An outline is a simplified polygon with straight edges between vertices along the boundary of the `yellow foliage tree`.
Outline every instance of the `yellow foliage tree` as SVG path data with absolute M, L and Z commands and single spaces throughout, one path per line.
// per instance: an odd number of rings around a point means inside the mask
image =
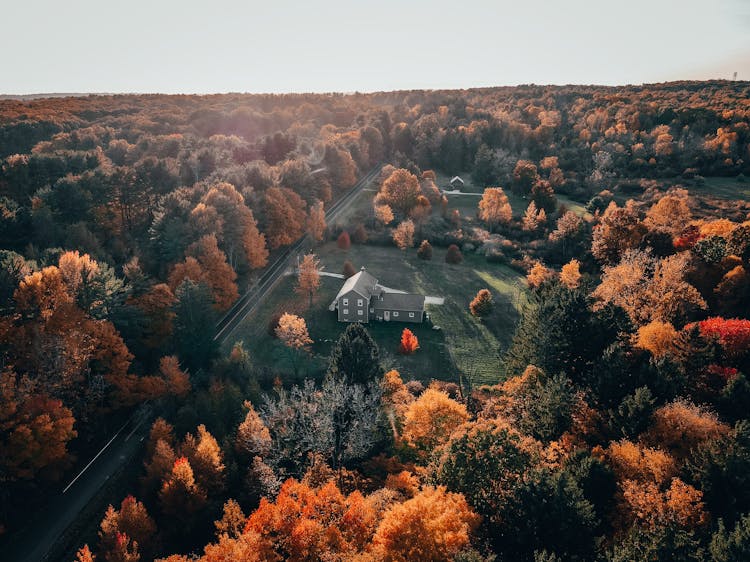
M 399 224 L 397 228 L 393 232 L 393 240 L 397 247 L 402 250 L 413 247 L 414 243 L 414 234 L 415 230 L 414 223 L 410 220 L 405 220 Z
M 469 545 L 471 535 L 480 523 L 480 517 L 472 511 L 463 495 L 447 492 L 444 487 L 426 487 L 414 497 L 402 503 L 393 505 L 383 516 L 372 541 L 377 559 L 387 562 L 408 562 L 416 560 L 428 560 L 436 562 L 451 561 L 459 551 Z
M 404 416 L 403 437 L 406 442 L 422 453 L 427 454 L 447 441 L 453 431 L 468 419 L 468 413 L 465 406 L 451 399 L 446 393 L 429 387 L 420 397 L 409 406 Z
M 478 206 L 479 210 L 479 218 L 487 224 L 492 232 L 498 224 L 506 224 L 510 222 L 512 218 L 512 209 L 507 196 L 501 187 L 491 187 L 485 189 Z
M 309 306 L 312 306 L 313 298 L 320 286 L 319 261 L 314 254 L 306 254 L 299 266 L 297 284 L 295 290 L 300 294 L 309 296 Z
M 580 268 L 580 262 L 576 259 L 572 259 L 571 261 L 563 266 L 560 273 L 560 280 L 564 285 L 570 289 L 576 289 L 580 284 L 581 277 Z
M 637 346 L 650 352 L 655 358 L 661 358 L 672 350 L 674 342 L 678 334 L 672 323 L 667 322 L 654 321 L 639 328 L 636 337 L 636 344 Z

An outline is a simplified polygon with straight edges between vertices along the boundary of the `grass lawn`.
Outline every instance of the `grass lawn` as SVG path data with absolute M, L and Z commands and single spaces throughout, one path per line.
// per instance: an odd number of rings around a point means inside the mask
M 750 178 L 744 181 L 739 181 L 735 178 L 725 177 L 705 177 L 705 185 L 688 187 L 692 195 L 702 195 L 713 196 L 724 199 L 750 201 Z
M 426 381 L 433 378 L 457 382 L 460 375 L 474 384 L 495 383 L 503 377 L 500 356 L 510 343 L 521 308 L 526 301 L 522 277 L 507 267 L 486 262 L 483 257 L 471 255 L 460 265 L 449 265 L 444 262 L 445 249 L 435 248 L 432 262 L 419 260 L 414 249 L 403 252 L 391 247 L 353 245 L 347 253 L 339 249 L 333 242 L 319 247 L 317 252 L 324 270 L 339 274 L 345 260 L 349 260 L 357 267 L 364 265 L 386 286 L 445 298 L 445 305 L 428 305 L 428 311 L 439 330 L 435 330 L 428 324 L 370 323 L 368 329 L 379 346 L 385 367 L 398 369 L 404 380 L 415 379 Z M 312 306 L 308 309 L 306 299 L 294 293 L 294 277 L 283 279 L 256 313 L 238 328 L 232 341 L 242 340 L 257 365 L 269 366 L 293 379 L 293 360 L 281 344 L 267 333 L 267 325 L 274 314 L 288 311 L 302 315 L 306 319 L 311 337 L 314 341 L 311 358 L 298 358 L 298 378 L 322 376 L 331 347 L 345 327 L 328 308 L 343 280 L 323 276 L 321 280 L 321 288 Z M 489 288 L 495 297 L 496 307 L 484 320 L 475 319 L 468 311 L 468 303 L 480 288 Z M 403 327 L 411 328 L 420 340 L 420 348 L 413 356 L 402 356 L 396 352 Z

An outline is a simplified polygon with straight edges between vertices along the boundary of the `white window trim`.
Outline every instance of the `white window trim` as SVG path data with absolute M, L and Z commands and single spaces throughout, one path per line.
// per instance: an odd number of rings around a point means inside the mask
M 364 306 L 363 299 L 358 299 L 357 302 L 357 306 L 360 307 Z
M 364 315 L 364 311 L 361 309 L 360 308 L 357 312 L 359 316 L 363 316 Z
M 343 301 L 342 302 L 343 306 L 348 306 L 348 300 L 349 299 L 345 298 L 341 300 Z
M 393 317 L 397 317 L 399 316 L 399 312 L 395 311 L 392 312 Z
M 410 318 L 414 318 L 415 317 L 415 313 L 413 312 L 409 312 L 409 316 Z
M 343 313 L 344 315 L 348 315 L 349 313 L 349 309 L 343 309 Z

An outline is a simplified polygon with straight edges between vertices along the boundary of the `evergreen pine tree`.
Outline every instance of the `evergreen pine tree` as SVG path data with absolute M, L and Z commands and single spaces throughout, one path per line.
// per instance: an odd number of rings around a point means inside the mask
M 328 372 L 335 378 L 344 380 L 350 384 L 367 384 L 372 381 L 380 378 L 383 374 L 383 370 L 380 364 L 378 347 L 366 329 L 359 323 L 349 324 L 339 338 L 331 353 Z
M 185 366 L 193 371 L 206 366 L 216 356 L 218 344 L 214 341 L 214 328 L 216 321 L 216 316 L 213 306 L 213 301 L 210 289 L 204 284 L 185 279 L 176 290 L 177 301 L 174 308 L 175 314 L 173 338 L 178 355 Z

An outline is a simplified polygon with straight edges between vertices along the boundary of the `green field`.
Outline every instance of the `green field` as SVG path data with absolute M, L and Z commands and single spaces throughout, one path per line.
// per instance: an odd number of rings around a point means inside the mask
M 718 197 L 722 199 L 750 201 L 750 179 L 743 181 L 739 181 L 735 178 L 721 177 L 705 177 L 705 185 L 690 187 L 689 190 L 693 195 L 702 195 Z
M 457 382 L 460 376 L 474 384 L 495 383 L 503 377 L 499 356 L 510 343 L 521 308 L 526 302 L 523 279 L 519 274 L 504 266 L 487 263 L 483 257 L 471 255 L 460 265 L 444 264 L 444 249 L 435 249 L 432 262 L 418 259 L 414 248 L 403 253 L 394 247 L 354 246 L 347 252 L 338 249 L 334 243 L 327 243 L 316 251 L 326 272 L 340 273 L 345 260 L 349 260 L 357 267 L 364 266 L 386 286 L 445 298 L 445 305 L 427 305 L 436 330 L 428 324 L 372 323 L 367 327 L 380 347 L 384 367 L 398 369 L 405 380 L 414 379 L 426 381 L 434 378 Z M 268 334 L 267 325 L 274 314 L 288 311 L 303 315 L 314 343 L 311 357 L 300 362 L 297 377 L 317 377 L 323 373 L 331 347 L 345 327 L 328 308 L 342 283 L 341 279 L 323 276 L 320 290 L 312 307 L 308 308 L 306 299 L 293 292 L 294 278 L 290 276 L 282 280 L 255 314 L 238 327 L 231 341 L 242 340 L 256 365 L 269 367 L 294 379 L 292 358 L 280 343 Z M 483 320 L 476 319 L 468 312 L 468 303 L 480 288 L 490 288 L 497 304 L 491 315 Z M 396 353 L 402 329 L 407 326 L 414 331 L 420 342 L 420 350 L 412 356 L 403 356 Z

